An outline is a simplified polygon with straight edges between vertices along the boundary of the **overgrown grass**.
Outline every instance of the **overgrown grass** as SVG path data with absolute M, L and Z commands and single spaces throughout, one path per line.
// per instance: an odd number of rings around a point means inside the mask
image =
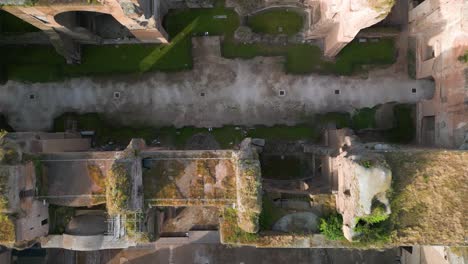
M 461 245 L 466 242 L 466 218 L 464 213 L 466 206 L 466 196 L 468 189 L 466 182 L 466 175 L 468 175 L 468 153 L 462 151 L 434 150 L 426 150 L 422 151 L 412 151 L 385 153 L 385 157 L 392 170 L 392 185 L 391 208 L 392 212 L 389 219 L 394 235 L 392 239 L 397 244 L 430 244 Z
M 127 163 L 119 163 L 115 162 L 112 166 L 110 175 L 106 177 L 106 200 L 107 210 L 110 215 L 113 215 L 125 213 L 128 209 L 130 201 L 130 196 L 132 192 L 132 178 L 130 170 Z
M 256 126 L 252 128 L 248 128 L 241 126 L 225 126 L 218 128 L 214 128 L 210 131 L 206 128 L 198 128 L 189 126 L 181 128 L 169 127 L 160 127 L 140 126 L 136 125 L 130 126 L 126 126 L 118 125 L 96 113 L 79 114 L 71 113 L 66 113 L 54 119 L 54 124 L 53 131 L 58 132 L 67 130 L 67 120 L 76 120 L 78 130 L 91 130 L 96 132 L 96 145 L 104 145 L 111 141 L 118 146 L 124 147 L 129 143 L 132 138 L 143 138 L 148 144 L 157 139 L 162 143 L 172 145 L 178 148 L 184 148 L 191 137 L 196 134 L 203 133 L 212 135 L 220 145 L 221 148 L 228 149 L 239 143 L 246 137 L 256 137 L 263 138 L 267 140 L 308 140 L 313 142 L 318 139 L 318 132 L 313 126 L 306 124 L 301 124 L 294 126 L 277 125 L 269 127 L 265 126 Z
M 0 243 L 5 244 L 11 244 L 15 242 L 16 238 L 15 229 L 15 225 L 11 217 L 5 214 L 1 213 L 0 214 Z
M 223 238 L 223 242 L 229 244 L 253 244 L 259 239 L 259 235 L 254 233 L 249 233 L 244 231 L 238 226 L 237 217 L 237 211 L 232 208 L 225 208 L 223 214 L 223 219 L 221 223 L 220 230 Z
M 248 25 L 252 30 L 253 32 L 271 34 L 286 34 L 289 36 L 293 35 L 299 32 L 303 26 L 303 17 L 299 13 L 282 8 L 280 9 L 276 9 L 260 12 L 248 18 Z

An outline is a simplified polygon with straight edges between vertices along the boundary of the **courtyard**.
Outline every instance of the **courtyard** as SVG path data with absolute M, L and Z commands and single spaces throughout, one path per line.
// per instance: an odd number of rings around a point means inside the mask
M 348 75 L 365 71 L 363 65 L 389 65 L 396 60 L 396 51 L 393 39 L 375 39 L 363 43 L 355 40 L 339 54 L 335 62 L 326 60 L 321 57 L 322 51 L 317 45 L 285 40 L 278 42 L 247 43 L 234 39 L 234 33 L 239 26 L 241 17 L 232 9 L 220 6 L 213 8 L 171 10 L 164 18 L 164 25 L 171 39 L 170 44 L 106 45 L 84 45 L 82 49 L 82 62 L 77 65 L 68 65 L 62 56 L 57 53 L 51 45 L 3 46 L 0 52 L 2 59 L 0 63 L 1 71 L 0 79 L 30 82 L 50 82 L 85 76 L 105 76 L 121 74 L 137 74 L 150 71 L 175 72 L 193 69 L 193 59 L 191 38 L 195 36 L 219 36 L 224 39 L 219 44 L 222 56 L 231 59 L 239 58 L 248 59 L 258 56 L 280 56 L 285 58 L 284 71 L 291 74 L 308 74 L 313 73 L 343 75 Z M 273 9 L 252 16 L 249 23 L 253 30 L 271 34 L 274 29 L 281 28 L 282 34 L 286 36 L 296 33 L 302 28 L 303 18 L 295 12 L 282 9 Z M 22 21 L 17 20 L 6 12 L 0 10 L 0 18 L 5 22 L 0 30 L 5 36 L 37 31 L 37 29 Z M 278 17 L 272 21 L 271 16 Z
M 174 126 L 219 127 L 225 125 L 294 125 L 306 122 L 314 114 L 328 112 L 351 112 L 355 109 L 370 107 L 388 102 L 415 103 L 423 99 L 432 99 L 434 89 L 433 82 L 426 80 L 413 80 L 406 76 L 385 69 L 370 72 L 368 78 L 326 76 L 318 75 L 291 75 L 285 73 L 281 64 L 285 60 L 280 57 L 258 57 L 248 60 L 238 59 L 232 60 L 221 57 L 220 42 L 219 37 L 199 37 L 193 39 L 194 68 L 190 71 L 167 73 L 160 72 L 113 78 L 76 78 L 60 82 L 44 83 L 28 83 L 8 82 L 0 87 L 0 112 L 7 116 L 9 124 L 16 130 L 48 130 L 52 128 L 54 118 L 66 112 L 86 113 L 95 112 L 102 114 L 117 124 L 136 126 L 146 125 L 155 127 Z

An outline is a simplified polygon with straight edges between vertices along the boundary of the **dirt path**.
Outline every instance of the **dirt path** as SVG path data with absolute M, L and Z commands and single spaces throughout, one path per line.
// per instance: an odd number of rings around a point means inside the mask
M 219 39 L 215 37 L 208 38 L 194 38 L 195 67 L 192 71 L 176 73 L 150 73 L 131 80 L 121 77 L 105 80 L 79 78 L 57 83 L 37 84 L 25 84 L 11 81 L 0 87 L 0 111 L 9 117 L 9 123 L 17 130 L 46 130 L 51 128 L 54 117 L 68 111 L 79 112 L 99 112 L 124 124 L 139 123 L 156 126 L 167 125 L 183 126 L 190 125 L 209 127 L 230 124 L 248 125 L 257 124 L 293 124 L 304 121 L 305 117 L 318 112 L 339 111 L 351 111 L 355 108 L 367 107 L 388 102 L 414 103 L 422 99 L 430 99 L 433 95 L 434 87 L 432 81 L 412 80 L 401 74 L 371 74 L 368 79 L 359 79 L 344 77 L 309 75 L 301 76 L 284 74 L 282 67 L 282 58 L 258 58 L 251 60 L 230 60 L 220 57 Z M 120 98 L 114 98 L 114 92 L 120 92 Z M 284 96 L 279 96 L 280 90 L 286 91 Z M 30 99 L 30 94 L 34 94 L 34 99 Z M 416 87 L 416 93 L 411 92 Z

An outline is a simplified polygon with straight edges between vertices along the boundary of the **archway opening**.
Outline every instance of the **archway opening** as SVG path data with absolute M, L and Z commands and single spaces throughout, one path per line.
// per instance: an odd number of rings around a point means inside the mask
M 61 25 L 75 32 L 81 33 L 91 33 L 100 37 L 104 39 L 111 39 L 134 38 L 132 34 L 125 26 L 120 23 L 111 15 L 103 13 L 86 11 L 69 11 L 55 15 L 55 21 Z

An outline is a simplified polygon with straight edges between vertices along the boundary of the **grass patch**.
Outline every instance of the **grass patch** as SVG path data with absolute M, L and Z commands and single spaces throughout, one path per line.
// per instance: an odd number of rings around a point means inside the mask
M 300 74 L 317 73 L 326 74 L 349 75 L 364 70 L 363 65 L 384 65 L 394 63 L 396 58 L 395 53 L 394 41 L 391 39 L 382 39 L 378 42 L 372 42 L 360 43 L 357 41 L 353 41 L 349 44 L 337 55 L 335 63 L 322 60 L 322 51 L 317 47 L 312 45 L 302 44 L 289 44 L 284 46 L 263 44 L 237 44 L 228 40 L 222 44 L 222 56 L 229 58 L 242 58 L 247 59 L 259 56 L 285 56 L 285 72 L 293 74 Z
M 327 127 L 330 125 L 334 125 L 335 127 L 339 129 L 352 126 L 351 125 L 351 118 L 349 113 L 335 112 L 331 112 L 323 114 L 318 114 L 316 117 L 316 123 L 320 125 L 320 126 Z
M 466 219 L 464 215 L 468 188 L 466 184 L 466 175 L 468 175 L 468 153 L 461 151 L 450 151 L 427 150 L 423 151 L 384 153 L 385 157 L 392 170 L 392 185 L 391 208 L 392 212 L 389 219 L 394 235 L 392 239 L 395 244 L 432 244 L 461 245 L 465 243 L 465 231 Z
M 270 34 L 274 35 L 279 34 L 287 34 L 289 37 L 297 33 L 302 29 L 303 25 L 303 17 L 298 13 L 294 11 L 289 11 L 286 9 L 275 9 L 261 12 L 260 12 L 248 18 L 247 24 L 251 28 L 253 32 Z
M 269 194 L 264 194 L 262 198 L 262 210 L 259 219 L 260 230 L 271 230 L 274 224 L 282 217 L 287 213 L 283 210 L 283 209 L 276 206 L 268 195 Z
M 267 127 L 269 126 L 255 126 L 254 128 L 247 131 L 247 136 L 249 137 L 262 138 L 268 140 L 291 140 L 289 141 L 298 140 L 307 140 L 316 141 L 319 137 L 319 132 L 315 128 L 315 127 L 309 124 L 300 124 L 295 126 L 278 125 Z
M 225 208 L 223 214 L 223 219 L 220 226 L 220 232 L 222 233 L 223 243 L 232 244 L 253 244 L 259 239 L 259 235 L 254 233 L 249 233 L 244 231 L 238 226 L 237 213 L 236 209 L 230 208 Z
M 210 9 L 181 9 L 171 10 L 164 19 L 164 24 L 170 36 L 173 37 L 182 32 L 187 26 L 196 22 L 194 26 L 189 33 L 193 35 L 204 35 L 206 31 L 211 35 L 216 35 L 233 34 L 239 25 L 239 18 L 237 14 L 233 9 L 219 8 L 212 8 Z
M 215 138 L 223 149 L 228 149 L 239 143 L 246 137 L 255 137 L 264 138 L 268 140 L 307 140 L 314 141 L 318 139 L 319 134 L 312 125 L 303 124 L 292 126 L 278 125 L 269 127 L 265 126 L 257 126 L 250 129 L 240 126 L 225 126 L 218 128 L 213 128 L 211 132 L 206 128 L 198 128 L 189 126 L 181 128 L 169 127 L 156 127 L 133 125 L 135 126 L 126 126 L 118 125 L 96 113 L 77 114 L 73 113 L 66 113 L 54 119 L 53 132 L 62 132 L 68 129 L 68 124 L 75 119 L 78 130 L 91 130 L 96 132 L 95 143 L 101 146 L 106 144 L 111 141 L 115 144 L 122 147 L 126 147 L 132 138 L 143 138 L 148 144 L 157 139 L 164 144 L 169 144 L 181 149 L 185 148 L 186 144 L 193 135 L 200 133 L 209 133 Z
M 109 120 L 102 118 L 99 114 L 95 113 L 78 114 L 72 113 L 66 113 L 54 119 L 53 131 L 56 132 L 66 131 L 68 122 L 74 120 L 77 122 L 77 130 L 90 130 L 95 131 L 96 136 L 95 140 L 97 145 L 103 145 L 111 141 L 120 146 L 126 146 L 132 138 L 142 138 L 150 142 L 157 137 L 157 130 L 151 127 L 139 126 L 119 126 L 114 124 Z
M 354 41 L 348 45 L 339 53 L 335 64 L 321 59 L 321 50 L 315 46 L 303 44 L 274 45 L 260 44 L 238 44 L 233 42 L 233 34 L 239 25 L 239 17 L 233 9 L 224 8 L 222 3 L 216 3 L 215 8 L 205 9 L 185 9 L 171 10 L 164 20 L 164 25 L 171 38 L 170 44 L 107 45 L 84 45 L 81 65 L 68 65 L 62 57 L 56 53 L 52 46 L 31 45 L 27 46 L 5 46 L 0 49 L 0 67 L 3 79 L 34 82 L 43 82 L 58 81 L 73 77 L 135 73 L 150 71 L 179 71 L 193 68 L 191 37 L 198 35 L 216 35 L 225 36 L 221 47 L 223 56 L 230 58 L 252 58 L 256 56 L 285 56 L 285 72 L 293 74 L 304 74 L 313 73 L 349 75 L 361 70 L 363 65 L 372 64 L 388 64 L 394 61 L 395 50 L 393 40 L 383 39 L 376 43 L 371 42 L 361 43 Z M 267 24 L 277 28 L 278 22 L 271 21 Z M 287 16 L 298 15 L 294 12 L 286 12 Z M 281 16 L 281 23 L 287 21 Z M 297 24 L 297 22 L 286 20 L 290 23 Z
M 349 75 L 363 70 L 363 65 L 386 65 L 394 63 L 396 59 L 396 51 L 394 43 L 394 39 L 381 39 L 377 42 L 373 42 L 359 43 L 358 40 L 354 40 L 343 48 L 337 56 L 335 64 L 328 64 L 327 66 L 332 73 L 343 75 Z
M 0 10 L 0 35 L 15 35 L 32 32 L 37 32 L 41 30 L 32 25 L 3 10 Z
M 33 45 L 27 46 L 4 46 L 0 51 L 0 55 L 2 59 L 1 63 L 5 69 L 5 74 L 7 79 L 12 80 L 35 82 L 45 82 L 58 81 L 73 77 L 106 75 L 132 73 L 138 73 L 150 70 L 175 71 L 188 69 L 192 69 L 192 62 L 190 44 L 190 38 L 184 38 L 177 42 L 171 43 L 171 46 L 152 44 L 128 45 L 103 45 L 99 46 L 93 45 L 84 45 L 82 48 L 83 55 L 81 64 L 77 65 L 70 65 L 50 46 Z

